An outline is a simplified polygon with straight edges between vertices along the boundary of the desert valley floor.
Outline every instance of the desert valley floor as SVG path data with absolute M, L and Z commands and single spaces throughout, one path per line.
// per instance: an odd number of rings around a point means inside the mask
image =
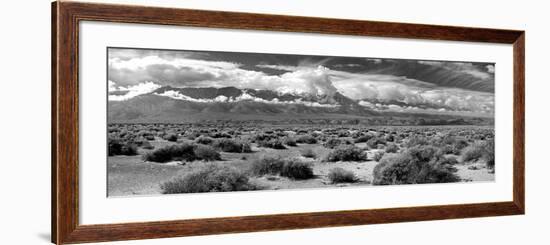
M 225 167 L 240 174 L 237 180 L 253 187 L 245 189 L 216 187 L 214 191 L 255 190 L 270 190 L 304 188 L 362 186 L 400 184 L 494 181 L 494 160 L 490 153 L 493 142 L 494 128 L 489 126 L 342 126 L 320 127 L 302 125 L 258 127 L 207 127 L 172 124 L 109 124 L 108 196 L 151 195 L 166 193 L 209 192 L 198 190 L 168 191 L 165 183 L 187 177 L 207 166 Z M 427 171 L 424 166 L 416 170 L 382 167 L 375 171 L 376 166 L 385 161 L 391 164 L 407 159 L 410 163 L 411 156 L 430 163 L 430 174 L 421 180 L 405 177 L 407 172 L 418 171 L 415 176 Z M 188 146 L 194 151 L 192 159 L 181 155 L 160 159 L 154 157 L 173 146 Z M 273 166 L 282 161 L 294 163 L 307 168 L 298 175 L 283 174 L 279 171 L 272 171 Z M 237 150 L 231 148 L 234 143 L 238 145 Z M 112 147 L 121 153 L 113 154 Z M 131 146 L 119 142 L 133 142 Z

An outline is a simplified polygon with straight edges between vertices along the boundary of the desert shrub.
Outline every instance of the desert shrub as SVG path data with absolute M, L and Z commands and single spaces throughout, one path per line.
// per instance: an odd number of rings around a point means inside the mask
M 445 154 L 455 154 L 455 153 L 454 149 L 452 145 L 444 145 L 440 147 L 441 152 Z
M 350 132 L 347 130 L 340 130 L 335 134 L 339 137 L 348 137 L 350 136 Z
M 279 175 L 293 179 L 307 179 L 313 177 L 313 170 L 311 164 L 294 159 L 285 159 L 278 157 L 268 157 L 264 156 L 252 162 L 250 172 L 255 175 L 260 176 L 268 174 L 275 175 Z
M 332 139 L 328 139 L 323 145 L 324 147 L 332 149 L 342 144 L 343 143 L 342 140 L 335 138 L 330 138 Z
M 312 167 L 310 163 L 299 161 L 301 160 L 293 159 L 288 159 L 290 160 L 286 160 L 281 171 L 280 175 L 286 177 L 293 179 L 309 179 L 313 177 L 313 171 Z
M 154 146 L 152 145 L 151 144 L 149 141 L 143 141 L 141 146 L 143 149 L 147 149 L 150 150 L 154 149 Z
M 240 142 L 241 146 L 241 153 L 251 153 L 252 151 L 250 143 L 246 142 Z
M 257 142 L 263 141 L 267 141 L 272 139 L 276 139 L 278 137 L 272 134 L 260 133 L 261 134 L 257 134 L 252 137 L 252 142 L 259 143 Z
M 486 164 L 487 168 L 492 169 L 494 168 L 494 139 L 483 141 L 476 141 L 471 145 L 463 149 L 461 156 L 463 161 L 468 162 L 466 161 L 471 161 L 484 160 Z
M 428 139 L 426 137 L 422 136 L 414 135 L 416 136 L 412 136 L 404 143 L 405 147 L 409 148 L 417 146 L 428 145 L 430 145 L 430 143 Z
M 453 173 L 453 167 L 447 164 L 446 160 L 438 149 L 430 146 L 421 146 L 408 149 L 404 152 L 400 153 L 386 154 L 375 167 L 373 171 L 374 177 L 373 184 L 378 185 L 408 184 L 425 183 L 440 183 L 457 182 L 461 179 Z
M 178 136 L 175 134 L 168 134 L 164 136 L 164 139 L 171 142 L 176 142 L 178 140 Z
M 455 154 L 457 155 L 461 153 L 462 149 L 463 149 L 468 146 L 468 142 L 465 138 L 446 135 L 442 138 L 440 143 L 442 151 L 447 154 Z
M 460 137 L 456 137 L 454 141 L 455 142 L 452 142 L 453 147 L 457 154 L 464 148 L 468 146 L 468 141 L 464 138 Z
M 183 176 L 164 183 L 161 186 L 163 194 L 188 193 L 215 192 L 241 191 L 256 190 L 258 187 L 250 183 L 248 177 L 243 173 L 233 168 L 227 166 L 211 165 L 209 164 L 191 172 Z
M 459 163 L 455 156 L 445 156 L 437 159 L 436 164 L 443 168 L 445 168 L 450 172 L 454 172 L 452 173 L 459 171 L 453 166 Z
M 252 152 L 251 149 L 250 144 L 246 142 L 243 142 L 231 139 L 223 138 L 219 139 L 217 139 L 213 142 L 212 146 L 221 150 L 222 151 L 226 152 L 241 153 L 247 153 Z
M 210 145 L 214 142 L 214 139 L 206 136 L 199 136 L 199 137 L 195 139 L 195 142 L 199 144 Z
M 260 176 L 268 174 L 280 174 L 285 163 L 284 159 L 275 157 L 270 157 L 264 156 L 252 162 L 250 170 L 252 174 Z
M 315 144 L 317 143 L 317 139 L 314 137 L 310 135 L 300 135 L 296 140 L 297 143 L 310 144 Z
M 485 146 L 483 142 L 475 142 L 475 143 L 463 149 L 462 154 L 461 152 L 462 160 L 466 162 L 476 160 L 482 159 L 485 153 Z
M 195 146 L 194 151 L 195 157 L 202 160 L 209 161 L 221 160 L 221 156 L 220 155 L 213 147 L 206 145 L 200 145 L 200 144 Z
M 284 140 L 284 144 L 286 144 L 288 146 L 293 146 L 291 147 L 297 146 L 297 143 L 295 139 L 291 137 L 286 137 Z
M 164 162 L 179 160 L 184 161 L 192 161 L 198 158 L 195 156 L 194 150 L 195 146 L 193 144 L 183 143 L 185 144 L 180 144 L 167 146 L 157 149 L 144 155 L 143 158 L 146 161 L 159 162 L 163 163 Z
M 381 159 L 385 154 L 385 152 L 383 151 L 378 151 L 374 153 L 373 160 L 377 161 L 377 162 L 381 160 Z
M 151 141 L 155 140 L 155 136 L 153 135 L 146 135 L 144 136 L 146 140 Z
M 355 131 L 351 133 L 350 136 L 351 137 L 354 139 L 356 139 L 362 136 L 363 135 L 362 132 L 358 131 Z
M 282 140 L 280 139 L 271 139 L 269 140 L 259 141 L 257 142 L 260 147 L 263 147 L 277 149 L 286 149 L 286 147 L 284 145 Z
M 186 134 L 186 138 L 190 140 L 195 140 L 196 138 L 201 136 L 201 133 L 196 131 L 192 131 L 190 132 L 189 132 Z
M 306 149 L 300 151 L 300 152 L 303 157 L 310 158 L 316 158 L 316 153 L 312 150 L 314 149 L 308 148 Z
M 121 149 L 123 144 L 118 140 L 114 139 L 108 139 L 108 154 L 109 156 L 120 155 Z
M 368 141 L 372 138 L 375 137 L 373 134 L 369 133 L 366 134 L 359 137 L 354 140 L 355 143 L 363 143 Z
M 225 132 L 218 132 L 214 133 L 210 133 L 210 137 L 215 138 L 231 138 L 233 137 L 229 134 Z
M 121 155 L 127 155 L 129 156 L 136 155 L 138 154 L 137 149 L 137 147 L 135 143 L 131 142 L 127 142 L 122 146 L 121 151 Z
M 123 142 L 117 139 L 109 139 L 108 142 L 108 154 L 109 156 L 122 155 L 126 155 L 130 156 L 138 154 L 137 150 L 137 146 L 135 143 L 131 142 Z
M 399 149 L 399 148 L 395 143 L 391 143 L 386 146 L 385 151 L 387 153 L 396 153 Z
M 328 175 L 329 181 L 330 179 L 332 183 L 350 183 L 357 182 L 358 179 L 352 171 L 349 171 L 339 167 L 330 170 Z
M 330 152 L 327 157 L 326 161 L 332 162 L 341 161 L 363 161 L 367 159 L 366 153 L 361 149 L 355 146 L 345 145 L 338 147 Z
M 487 168 L 492 169 L 494 169 L 495 163 L 494 144 L 494 140 L 492 139 L 488 140 L 487 140 L 485 144 L 485 152 L 484 159 L 486 162 L 486 164 Z
M 382 145 L 382 148 L 386 143 L 386 141 L 381 137 L 374 137 L 370 139 L 366 143 L 368 147 L 372 149 L 377 149 L 379 145 Z

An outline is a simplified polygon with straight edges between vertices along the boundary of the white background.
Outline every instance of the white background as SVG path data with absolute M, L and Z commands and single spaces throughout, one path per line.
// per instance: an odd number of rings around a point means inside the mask
M 550 34 L 545 23 L 550 21 L 544 1 L 459 1 L 443 3 L 436 1 L 308 1 L 286 0 L 255 1 L 235 0 L 222 2 L 213 0 L 191 1 L 153 1 L 159 5 L 206 9 L 363 19 L 523 29 L 527 31 L 526 75 L 527 95 L 526 123 L 527 127 L 526 163 L 527 167 L 527 214 L 523 216 L 500 217 L 333 228 L 239 234 L 113 243 L 114 244 L 279 244 L 283 243 L 302 244 L 332 244 L 336 243 L 357 244 L 371 243 L 376 244 L 418 243 L 427 244 L 505 244 L 516 243 L 543 244 L 547 242 L 547 222 L 550 217 L 547 174 L 550 168 L 546 155 L 548 131 L 546 116 L 548 103 L 547 96 L 549 89 L 547 74 Z M 49 88 L 50 72 L 50 1 L 13 1 L 4 5 L 0 11 L 2 30 L 0 60 L 2 65 L 1 126 L 3 130 L 0 162 L 3 167 L 1 171 L 2 200 L 0 207 L 1 243 L 6 244 L 47 244 L 49 239 L 49 214 L 50 104 Z M 126 2 L 139 3 L 154 2 L 133 0 Z

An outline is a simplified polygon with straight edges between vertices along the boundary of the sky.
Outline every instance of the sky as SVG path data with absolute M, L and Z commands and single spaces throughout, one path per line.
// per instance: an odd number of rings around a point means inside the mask
M 314 95 L 330 95 L 340 93 L 359 102 L 360 105 L 379 111 L 413 112 L 494 117 L 494 80 L 495 64 L 452 61 L 403 60 L 397 59 L 280 54 L 243 53 L 204 51 L 184 51 L 118 48 L 108 48 L 108 72 L 109 100 L 125 100 L 145 93 L 149 93 L 162 86 L 183 87 L 232 87 L 252 89 L 266 89 L 286 93 L 306 93 Z

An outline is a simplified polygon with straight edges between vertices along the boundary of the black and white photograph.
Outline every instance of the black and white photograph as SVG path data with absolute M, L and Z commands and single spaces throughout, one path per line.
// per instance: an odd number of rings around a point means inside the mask
M 315 188 L 378 187 L 389 185 L 494 182 L 498 163 L 494 161 L 495 64 L 465 61 L 396 59 L 369 57 L 352 57 L 189 50 L 171 50 L 117 47 L 108 47 L 107 52 L 107 162 L 108 197 L 122 196 Z

